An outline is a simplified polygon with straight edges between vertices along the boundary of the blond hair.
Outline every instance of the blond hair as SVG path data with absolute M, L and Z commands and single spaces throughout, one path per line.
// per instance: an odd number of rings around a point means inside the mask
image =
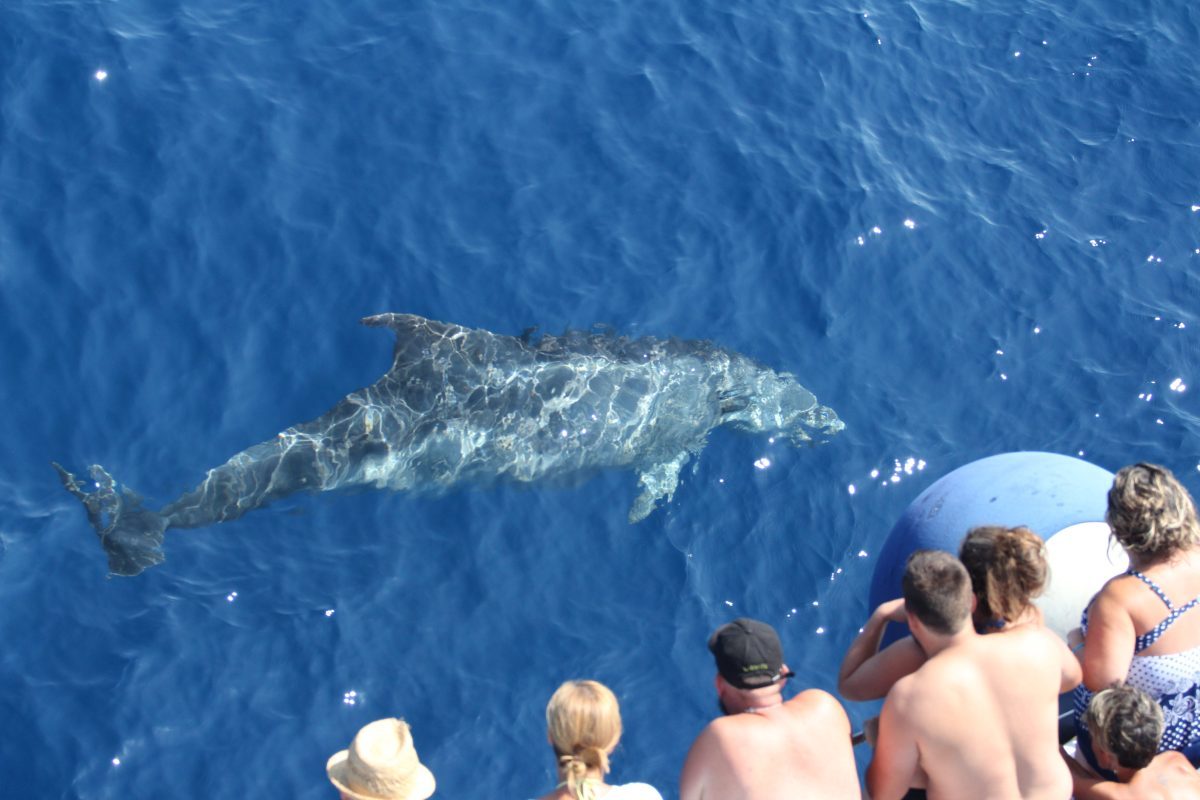
M 1106 518 L 1113 535 L 1126 551 L 1155 560 L 1171 556 L 1179 551 L 1195 545 L 1200 539 L 1200 528 L 1194 503 L 1186 489 L 1166 467 L 1148 463 L 1138 463 L 1123 468 L 1116 475 L 1109 493 Z
M 970 530 L 961 545 L 959 555 L 970 576 L 973 590 L 978 600 L 977 610 L 980 616 L 988 621 L 999 619 L 1012 623 L 1032 606 L 1032 599 L 1041 594 L 1046 584 L 1049 570 L 1044 540 L 1026 527 L 979 526 Z
M 552 696 L 547 706 L 546 713 L 548 733 L 557 758 L 559 774 L 571 794 L 578 799 L 584 796 L 585 781 L 590 770 L 597 770 L 602 776 L 609 771 L 609 755 L 619 741 L 622 731 L 618 702 L 613 692 L 601 683 L 591 680 L 576 680 L 563 683 Z
M 1165 722 L 1164 713 L 1156 701 L 1144 691 L 1128 685 L 1116 685 L 1093 695 L 1085 712 L 1085 721 L 1095 742 L 1115 757 L 1120 765 L 1127 768 L 1140 769 L 1148 765 L 1157 754 Z

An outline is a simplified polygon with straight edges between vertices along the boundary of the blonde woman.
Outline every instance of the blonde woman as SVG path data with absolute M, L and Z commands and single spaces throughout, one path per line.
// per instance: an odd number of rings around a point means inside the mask
M 1085 609 L 1081 629 L 1084 637 L 1081 658 L 1084 680 L 1075 695 L 1079 751 L 1093 771 L 1111 777 L 1096 760 L 1085 713 L 1091 694 L 1120 681 L 1145 691 L 1163 708 L 1165 723 L 1160 750 L 1180 750 L 1194 766 L 1200 765 L 1200 610 L 1200 524 L 1192 497 L 1167 468 L 1140 462 L 1119 470 L 1109 492 L 1106 518 L 1114 538 L 1129 555 L 1129 571 L 1110 579 Z
M 606 782 L 610 757 L 619 742 L 622 731 L 618 702 L 612 691 L 602 684 L 591 680 L 577 680 L 563 683 L 550 699 L 546 711 L 548 738 L 556 757 L 558 782 L 554 790 L 542 796 L 539 800 L 661 800 L 661 794 L 648 784 L 638 783 L 611 785 Z

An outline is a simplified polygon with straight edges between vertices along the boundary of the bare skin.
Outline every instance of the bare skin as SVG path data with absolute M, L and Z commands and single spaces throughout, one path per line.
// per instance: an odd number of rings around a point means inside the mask
M 899 598 L 879 604 L 847 651 L 839 671 L 838 689 L 843 698 L 853 701 L 867 701 L 883 698 L 899 679 L 916 671 L 927 659 L 921 647 L 911 635 L 897 640 L 881 651 L 879 648 L 888 622 L 904 623 L 906 618 L 903 598 Z M 977 627 L 982 627 L 985 633 L 1006 633 L 1027 625 L 1041 626 L 1043 622 L 1041 610 L 1031 604 L 1019 617 L 1000 628 L 986 627 L 987 620 L 974 620 Z
M 688 754 L 680 779 L 680 800 L 776 800 L 787 797 L 804 797 L 813 800 L 844 800 L 861 796 L 851 741 L 850 721 L 840 703 L 829 693 L 815 689 L 806 690 L 785 703 L 782 698 L 784 680 L 763 689 L 739 690 L 716 676 L 717 693 L 729 714 L 713 721 L 699 734 Z
M 1071 796 L 1071 775 L 1058 754 L 1057 725 L 1058 695 L 1076 686 L 1082 677 L 1079 663 L 1058 636 L 1040 626 L 1026 625 L 1000 636 L 979 635 L 966 619 L 956 634 L 935 633 L 909 613 L 907 623 L 928 659 L 917 671 L 900 679 L 889 692 L 881 714 L 873 759 L 867 771 L 867 786 L 873 800 L 899 800 L 911 786 L 925 786 L 930 800 L 950 800 L 967 797 L 979 800 L 1065 800 Z
M 1131 575 L 1119 575 L 1109 580 L 1093 600 L 1088 610 L 1088 628 L 1082 658 L 1084 682 L 1090 691 L 1098 691 L 1126 678 L 1132 661 L 1136 637 L 1150 631 L 1164 619 L 1168 612 L 1161 600 L 1141 581 Z M 1200 550 L 1186 549 L 1167 559 L 1149 560 L 1134 553 L 1129 554 L 1131 569 L 1141 572 L 1160 586 L 1176 607 L 1186 604 L 1200 594 Z M 1200 645 L 1200 614 L 1194 609 L 1181 617 L 1150 647 L 1139 655 L 1163 655 L 1181 652 Z
M 846 652 L 839 671 L 838 691 L 846 700 L 864 701 L 882 698 L 899 679 L 916 671 L 926 660 L 925 654 L 911 636 L 902 637 L 883 650 L 879 649 L 888 622 L 903 623 L 907 620 L 902 597 L 880 604 L 873 612 Z
M 1119 780 L 1110 781 L 1097 777 L 1064 752 L 1063 757 L 1071 771 L 1075 800 L 1200 800 L 1200 774 L 1181 753 L 1170 751 L 1160 753 L 1144 768 L 1137 770 L 1121 766 L 1113 755 L 1097 746 L 1096 755 L 1100 765 L 1115 772 Z

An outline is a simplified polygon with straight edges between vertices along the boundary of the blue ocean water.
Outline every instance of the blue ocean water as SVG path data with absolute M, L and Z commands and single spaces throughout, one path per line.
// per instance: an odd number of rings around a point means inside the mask
M 594 676 L 618 691 L 627 728 L 612 777 L 653 782 L 670 798 L 690 739 L 715 712 L 707 632 L 733 615 L 754 615 L 779 627 L 798 684 L 834 689 L 836 665 L 864 615 L 873 557 L 902 509 L 939 475 L 979 457 L 1022 448 L 1078 455 L 1111 470 L 1138 458 L 1165 463 L 1200 491 L 1196 269 L 1200 264 L 1200 13 L 1188 2 L 834 2 L 379 2 L 21 0 L 0 6 L 0 433 L 6 446 L 0 491 L 0 783 L 9 797 L 331 797 L 324 760 L 375 717 L 405 716 L 443 797 L 528 797 L 553 784 L 543 705 L 562 679 Z M 302 496 L 214 528 L 168 533 L 166 563 L 134 579 L 112 579 L 82 512 L 48 466 L 102 464 L 155 505 L 173 498 L 235 452 L 320 413 L 388 368 L 390 337 L 356 322 L 378 311 L 408 312 L 505 333 L 608 325 L 625 334 L 708 338 L 793 374 L 848 424 L 829 444 L 805 450 L 718 430 L 668 506 L 634 527 L 624 517 L 637 491 L 632 473 L 604 473 L 581 485 L 470 488 L 439 497 L 373 493 Z M 872 709 L 849 706 L 856 724 Z

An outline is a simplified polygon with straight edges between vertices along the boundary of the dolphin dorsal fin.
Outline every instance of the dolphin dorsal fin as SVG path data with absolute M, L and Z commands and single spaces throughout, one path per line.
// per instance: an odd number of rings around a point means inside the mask
M 459 325 L 432 320 L 413 314 L 385 313 L 362 318 L 361 323 L 369 327 L 382 327 L 391 329 L 396 335 L 393 357 L 393 368 L 419 360 L 427 353 L 430 345 L 468 333 L 470 330 Z
M 365 317 L 360 320 L 361 324 L 370 327 L 385 327 L 390 329 L 399 336 L 405 336 L 431 334 L 437 336 L 445 335 L 449 329 L 460 329 L 460 326 L 434 321 L 414 314 L 394 313 L 383 313 Z

